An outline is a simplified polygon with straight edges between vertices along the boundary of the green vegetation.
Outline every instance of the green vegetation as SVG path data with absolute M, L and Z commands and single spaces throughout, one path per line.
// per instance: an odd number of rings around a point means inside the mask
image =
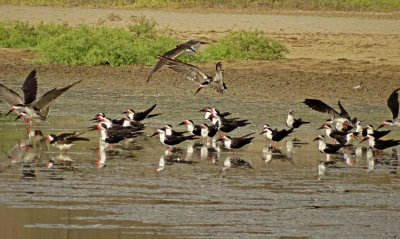
M 263 32 L 258 30 L 248 31 L 241 30 L 235 31 L 232 30 L 228 35 L 219 40 L 216 44 L 212 44 L 197 56 L 190 56 L 190 61 L 208 61 L 208 59 L 231 59 L 252 60 L 257 59 L 271 60 L 284 59 L 284 53 L 288 53 L 288 49 L 278 41 L 266 37 Z
M 100 65 L 109 64 L 114 66 L 141 63 L 152 66 L 157 60 L 156 55 L 164 53 L 179 44 L 178 40 L 170 36 L 170 32 L 166 29 L 156 29 L 157 23 L 142 17 L 126 29 L 122 28 L 112 28 L 99 25 L 91 27 L 83 25 L 77 28 L 72 27 L 67 24 L 40 24 L 35 26 L 20 22 L 14 23 L 0 23 L 0 47 L 17 48 L 23 48 L 32 50 L 38 53 L 39 57 L 36 61 L 45 64 L 55 63 L 65 65 Z M 276 41 L 264 36 L 263 32 L 257 30 L 249 31 L 240 30 L 230 32 L 227 36 L 221 39 L 215 44 L 207 45 L 205 50 L 193 56 L 184 56 L 184 61 L 198 62 L 210 61 L 214 59 L 265 59 L 269 60 L 282 59 L 288 51 L 286 47 Z
M 251 8 L 259 10 L 262 9 L 278 9 L 301 10 L 323 10 L 346 11 L 370 11 L 387 12 L 400 10 L 400 0 L 115 0 L 111 1 L 107 0 L 36 0 L 0 0 L 0 4 L 30 5 L 35 6 L 43 5 L 50 6 L 65 6 L 72 7 L 81 6 L 85 7 L 124 8 L 203 8 L 225 8 L 236 9 Z

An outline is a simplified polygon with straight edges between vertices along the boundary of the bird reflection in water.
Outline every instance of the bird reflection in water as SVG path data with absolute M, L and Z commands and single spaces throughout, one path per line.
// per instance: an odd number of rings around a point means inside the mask
M 366 157 L 367 165 L 366 169 L 368 173 L 369 173 L 375 170 L 375 159 L 374 154 L 372 150 L 373 149 L 368 149 L 367 152 Z
M 251 163 L 246 160 L 236 157 L 232 156 L 229 156 L 224 160 L 224 164 L 221 169 L 223 171 L 225 171 L 231 168 L 252 169 L 253 169 L 253 167 Z
M 108 143 L 104 142 L 100 142 L 98 150 L 99 160 L 96 161 L 96 167 L 98 168 L 102 168 L 106 166 L 106 159 L 107 161 L 106 151 L 105 151 L 108 146 Z
M 293 153 L 293 148 L 287 148 L 286 156 L 280 149 L 276 148 L 275 148 L 271 145 L 267 145 L 263 147 L 263 159 L 265 163 L 269 163 L 270 162 L 274 159 L 278 160 L 291 162 L 293 163 L 292 157 Z

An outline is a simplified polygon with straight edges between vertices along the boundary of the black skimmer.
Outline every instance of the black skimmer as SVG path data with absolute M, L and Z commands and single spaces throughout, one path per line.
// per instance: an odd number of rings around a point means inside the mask
M 310 107 L 312 109 L 319 112 L 323 113 L 327 113 L 332 115 L 332 118 L 333 122 L 338 122 L 345 123 L 346 121 L 351 125 L 349 126 L 354 126 L 357 120 L 357 118 L 351 118 L 347 111 L 344 108 L 338 100 L 338 104 L 340 111 L 340 113 L 338 112 L 330 106 L 326 104 L 320 100 L 316 99 L 305 99 L 303 103 Z
M 119 130 L 124 129 L 130 129 L 138 131 L 144 129 L 145 127 L 143 123 L 132 121 L 127 117 L 125 115 L 122 119 L 122 122 L 118 122 L 111 119 L 100 116 L 98 116 L 94 119 L 100 123 L 104 123 L 107 127 L 107 129 Z M 115 122 L 117 123 L 112 123 Z
M 205 117 L 205 119 L 209 119 L 209 117 L 211 114 L 215 114 L 220 117 L 225 117 L 231 115 L 231 113 L 229 112 L 225 112 L 221 113 L 220 111 L 215 108 L 208 107 L 204 107 L 206 108 L 200 110 L 200 112 L 206 112 Z
M 295 119 L 293 115 L 293 111 L 291 110 L 289 110 L 286 122 L 287 127 L 292 128 L 298 128 L 302 125 L 305 124 L 309 124 L 310 122 L 303 121 L 302 118 Z
M 26 117 L 28 117 L 30 121 L 35 120 L 45 120 L 48 116 L 51 104 L 53 103 L 56 98 L 60 96 L 65 92 L 75 85 L 81 82 L 81 80 L 70 85 L 60 89 L 56 88 L 53 89 L 47 92 L 39 98 L 28 104 L 19 104 L 13 105 L 13 106 L 9 113 L 12 111 L 16 110 L 20 110 L 22 112 L 26 113 Z M 17 117 L 20 118 L 22 117 Z
M 345 146 L 349 146 L 354 138 L 358 137 L 359 133 L 355 132 L 349 132 L 344 135 L 340 135 L 334 136 L 337 141 L 340 145 Z
M 142 133 L 139 129 L 135 128 L 130 128 L 118 129 L 108 128 L 106 124 L 102 123 L 101 123 L 94 126 L 90 127 L 92 129 L 96 129 L 100 130 L 101 134 L 100 142 L 105 142 L 110 144 L 114 144 L 119 142 L 125 139 L 131 139 L 139 136 L 143 134 Z
M 336 141 L 342 140 L 344 136 L 345 136 L 349 133 L 332 129 L 333 128 L 329 125 L 324 125 L 317 129 L 324 129 L 325 131 L 326 136 L 333 139 L 335 144 Z
M 161 114 L 161 113 L 154 114 L 150 114 L 152 111 L 156 106 L 156 104 L 153 105 L 153 106 L 146 110 L 142 112 L 135 112 L 134 110 L 130 109 L 129 109 L 123 113 L 127 113 L 129 118 L 134 121 L 139 121 L 139 122 L 145 119 L 157 116 Z
M 201 124 L 201 136 L 206 137 L 204 138 L 210 137 L 214 137 L 217 133 L 219 129 L 218 124 L 218 123 L 215 125 L 210 126 L 206 124 Z
M 159 134 L 161 144 L 162 143 L 170 147 L 176 145 L 188 140 L 192 140 L 196 139 L 195 135 L 184 136 L 180 136 L 166 135 L 166 134 L 165 130 L 161 129 L 158 129 L 152 136 Z
M 79 137 L 82 133 L 77 135 L 74 131 L 73 133 L 63 133 L 59 135 L 49 134 L 51 135 L 46 136 L 47 140 L 49 140 L 51 145 L 55 147 L 59 148 L 59 153 L 61 154 L 63 149 L 67 150 L 71 148 L 74 144 L 75 141 L 89 141 L 89 138 Z
M 106 115 L 104 113 L 100 112 L 92 120 L 100 122 L 107 122 L 107 124 L 117 125 L 121 125 L 125 127 L 133 126 L 136 127 L 144 127 L 144 124 L 134 121 L 129 118 L 129 116 L 125 116 L 119 119 L 113 119 L 106 117 Z
M 197 67 L 193 65 L 179 61 L 164 57 L 160 56 L 160 59 L 165 60 L 170 69 L 175 71 L 180 74 L 187 79 L 194 82 L 199 86 L 195 94 L 196 95 L 202 88 L 209 87 L 214 88 L 218 92 L 222 94 L 226 92 L 227 88 L 223 81 L 223 77 L 224 73 L 222 69 L 222 63 L 218 62 L 216 65 L 216 72 L 214 76 L 209 76 L 204 73 Z
M 206 124 L 201 124 L 201 136 L 205 139 L 205 143 L 207 146 L 207 138 L 209 137 L 211 138 L 215 136 L 218 132 L 219 128 L 217 122 L 217 125 L 210 126 Z
M 342 145 L 338 144 L 326 144 L 325 141 L 325 137 L 322 135 L 318 135 L 313 141 L 319 140 L 319 147 L 318 147 L 320 152 L 322 153 L 333 154 L 337 152 L 341 147 L 342 149 Z
M 253 137 L 247 137 L 253 134 L 255 133 L 253 132 L 240 137 L 232 138 L 229 136 L 223 136 L 217 141 L 223 141 L 225 147 L 232 150 L 233 154 L 235 149 L 237 150 L 250 143 L 255 138 Z M 238 155 L 238 150 L 237 153 Z
M 272 130 L 268 124 L 266 124 L 265 126 L 264 124 L 264 128 L 263 130 L 260 134 L 260 135 L 264 135 L 266 138 L 265 144 L 266 143 L 267 145 L 268 141 L 272 141 Z
M 362 134 L 365 138 L 368 135 L 372 135 L 375 139 L 379 139 L 386 135 L 390 133 L 390 130 L 379 131 L 375 130 L 374 130 L 372 125 L 367 125 L 363 131 L 362 130 Z
M 400 145 L 400 140 L 395 140 L 391 139 L 389 140 L 385 140 L 375 139 L 374 136 L 370 135 L 367 135 L 361 142 L 368 140 L 370 148 L 379 150 L 383 151 L 384 149 L 399 145 Z
M 201 136 L 201 126 L 199 125 L 195 125 L 193 121 L 191 120 L 186 120 L 177 125 L 185 125 L 183 124 L 187 125 L 188 132 L 192 134 L 197 136 Z
M 12 107 L 16 105 L 28 105 L 30 104 L 36 100 L 37 88 L 38 88 L 36 75 L 36 71 L 34 68 L 26 78 L 22 87 L 23 88 L 21 88 L 24 94 L 24 99 L 22 99 L 22 97 L 12 90 L 8 88 L 2 84 L 0 84 L 0 100 Z M 18 114 L 20 114 L 24 110 L 20 108 L 11 108 L 11 109 L 6 115 L 6 116 L 10 113 L 14 111 Z
M 355 132 L 360 133 L 358 134 L 362 134 L 363 130 L 362 126 L 361 125 L 361 121 L 357 121 L 356 124 L 356 128 Z
M 183 51 L 187 54 L 185 55 L 191 55 L 198 51 L 200 45 L 205 44 L 209 44 L 206 42 L 194 40 L 190 40 L 182 44 L 178 45 L 173 49 L 163 54 L 162 56 L 165 57 L 169 58 L 174 59 L 179 56 Z M 147 82 L 151 79 L 152 75 L 162 67 L 167 62 L 163 59 L 160 59 L 152 70 L 150 74 L 147 79 Z
M 291 133 L 293 132 L 294 128 L 291 128 L 288 130 L 285 129 L 279 130 L 275 128 L 274 130 L 271 128 L 267 128 L 269 127 L 265 128 L 264 129 L 264 135 L 268 138 L 266 139 L 272 140 L 272 141 L 277 143 L 286 137 Z M 271 133 L 267 132 L 270 131 Z
M 399 112 L 399 97 L 398 92 L 400 89 L 399 87 L 398 89 L 394 90 L 391 94 L 387 100 L 387 105 L 392 113 L 393 118 L 391 120 L 387 120 L 382 123 L 377 129 L 378 129 L 385 126 L 393 126 L 400 127 Z
M 213 125 L 219 125 L 219 129 L 221 132 L 228 133 L 239 127 L 243 127 L 249 124 L 251 124 L 246 120 L 228 119 L 219 116 L 214 114 L 211 114 L 210 117 L 212 120 Z
M 168 124 L 163 127 L 165 128 L 163 128 L 167 136 L 171 136 L 169 135 L 176 136 L 182 136 L 186 133 L 188 132 L 186 131 L 176 131 L 172 129 L 172 125 Z
M 349 121 L 343 121 L 345 122 L 338 120 L 340 121 L 336 121 L 335 128 L 337 131 L 344 132 L 348 132 L 352 130 L 353 130 L 354 127 L 350 125 L 349 126 Z M 331 125 L 333 128 L 334 120 L 330 119 L 329 119 L 324 122 L 325 125 Z

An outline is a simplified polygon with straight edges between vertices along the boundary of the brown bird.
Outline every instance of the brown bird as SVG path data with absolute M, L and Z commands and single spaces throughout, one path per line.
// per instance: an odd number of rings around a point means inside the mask
M 222 94 L 226 92 L 227 88 L 223 80 L 224 71 L 222 69 L 222 63 L 218 62 L 216 65 L 216 72 L 214 76 L 209 76 L 204 73 L 197 67 L 193 65 L 172 59 L 166 57 L 160 56 L 160 59 L 164 59 L 169 68 L 175 71 L 180 74 L 187 79 L 194 82 L 199 86 L 195 94 L 196 95 L 202 88 L 209 87 L 214 88 L 218 92 Z
M 163 54 L 162 56 L 169 58 L 174 59 L 179 56 L 183 51 L 187 55 L 191 55 L 198 51 L 200 45 L 205 44 L 209 44 L 206 42 L 198 41 L 194 40 L 190 40 L 182 44 L 178 45 L 173 49 Z M 147 82 L 151 79 L 152 75 L 157 71 L 166 63 L 164 59 L 160 59 L 156 64 L 147 79 Z

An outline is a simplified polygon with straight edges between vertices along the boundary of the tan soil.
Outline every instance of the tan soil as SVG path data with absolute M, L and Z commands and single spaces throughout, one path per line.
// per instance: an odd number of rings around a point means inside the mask
M 168 26 L 174 30 L 176 35 L 182 40 L 197 39 L 213 42 L 225 34 L 230 29 L 259 29 L 288 46 L 290 52 L 287 56 L 288 60 L 280 61 L 223 61 L 226 75 L 226 83 L 229 89 L 229 94 L 222 97 L 230 97 L 247 100 L 288 101 L 299 102 L 308 97 L 320 98 L 328 102 L 343 98 L 347 102 L 362 102 L 373 105 L 382 105 L 393 90 L 400 87 L 400 22 L 397 18 L 383 17 L 378 14 L 370 14 L 354 17 L 331 14 L 324 18 L 321 13 L 309 15 L 284 13 L 262 14 L 210 13 L 175 11 L 135 10 L 32 7 L 31 7 L 0 5 L 0 21 L 9 20 L 14 21 L 18 20 L 32 23 L 47 22 L 67 22 L 73 25 L 98 23 L 100 18 L 105 20 L 104 24 L 112 26 L 126 26 L 139 16 L 153 17 L 161 27 Z M 0 61 L 1 81 L 6 84 L 17 80 L 22 81 L 30 69 L 37 67 L 39 72 L 40 83 L 49 87 L 59 86 L 61 82 L 71 82 L 77 79 L 86 79 L 82 87 L 99 88 L 105 91 L 124 89 L 132 89 L 132 94 L 142 95 L 177 95 L 181 97 L 191 97 L 196 87 L 168 69 L 163 69 L 154 75 L 153 79 L 146 85 L 145 80 L 152 67 L 141 65 L 114 67 L 107 66 L 81 67 L 30 65 L 27 60 L 35 58 L 33 52 L 10 49 L 0 49 Z M 202 69 L 210 73 L 215 69 L 212 63 L 197 64 Z M 354 91 L 352 87 L 362 81 L 361 90 Z M 218 96 L 209 90 L 198 97 L 207 95 Z

